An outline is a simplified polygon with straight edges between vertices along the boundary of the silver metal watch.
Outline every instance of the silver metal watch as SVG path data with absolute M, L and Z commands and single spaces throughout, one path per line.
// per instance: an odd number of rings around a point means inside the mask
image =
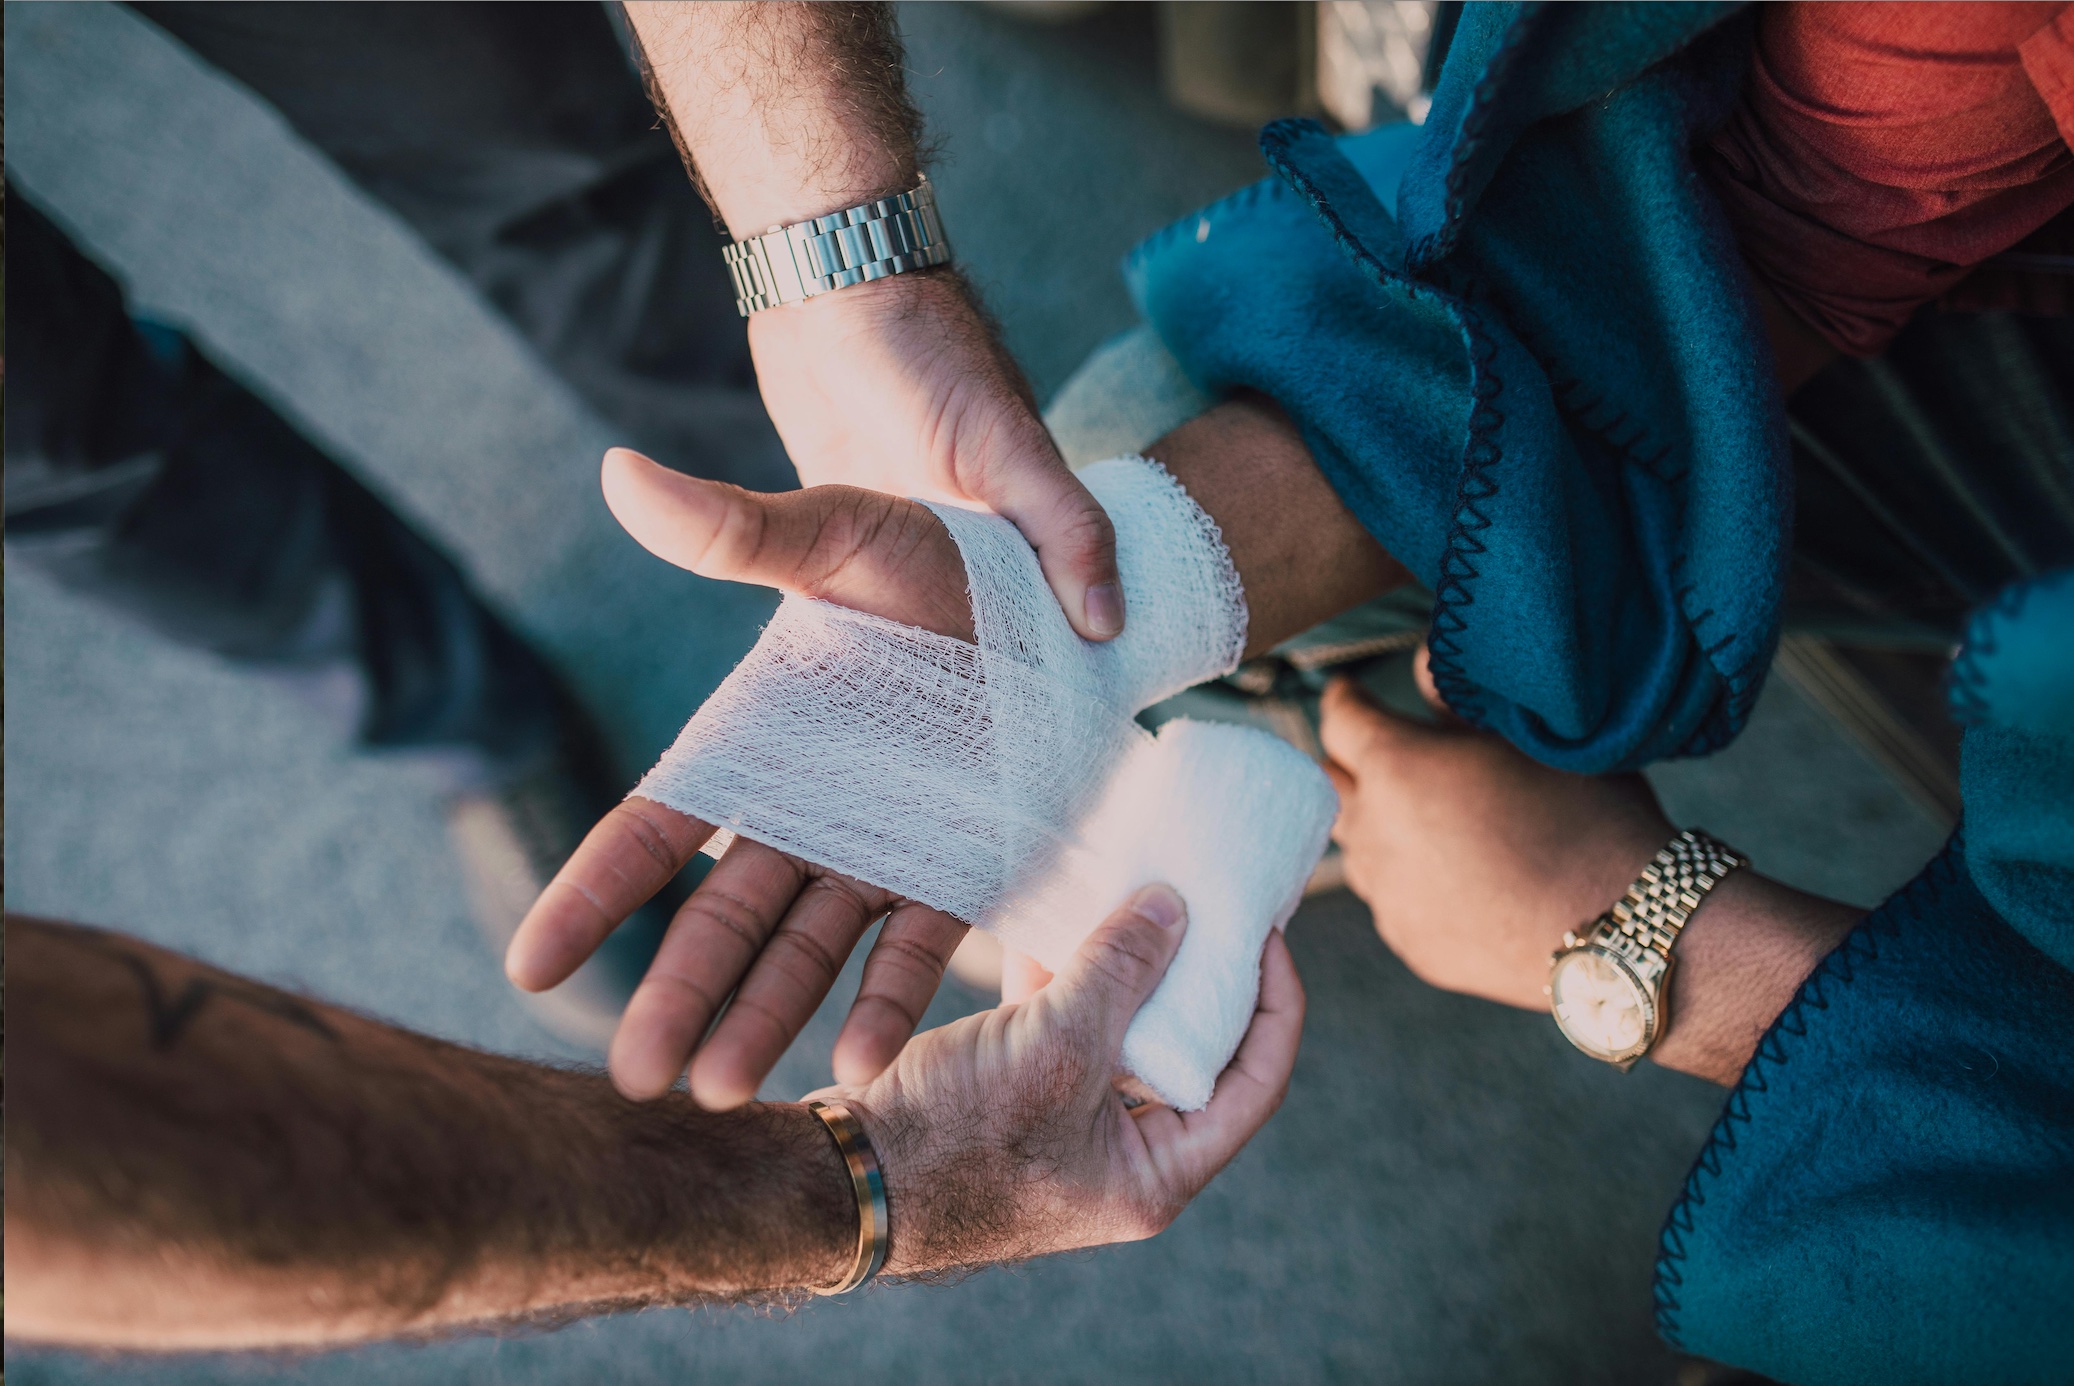
M 1646 1054 L 1665 1030 L 1664 990 L 1672 964 L 1671 950 L 1681 931 L 1716 884 L 1748 860 L 1702 831 L 1687 829 L 1662 848 L 1611 909 L 1597 918 L 1582 937 L 1566 931 L 1563 949 L 1555 953 L 1548 991 L 1557 1025 L 1568 1040 L 1585 1053 L 1626 1070 Z
M 952 255 L 937 208 L 933 186 L 924 174 L 914 190 L 786 226 L 774 226 L 765 234 L 737 241 L 722 249 L 734 286 L 738 310 L 743 317 L 860 283 L 948 263 Z

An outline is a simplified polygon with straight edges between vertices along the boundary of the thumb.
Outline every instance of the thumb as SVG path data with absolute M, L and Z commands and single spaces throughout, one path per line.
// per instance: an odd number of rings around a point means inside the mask
M 600 474 L 604 497 L 615 518 L 637 542 L 659 558 L 703 576 L 791 589 L 814 536 L 784 522 L 794 516 L 773 497 L 673 471 L 630 449 L 616 448 L 607 451 Z
M 947 530 L 924 506 L 882 493 L 833 485 L 768 495 L 672 471 L 629 449 L 616 448 L 607 452 L 601 469 L 601 489 L 614 516 L 637 542 L 661 559 L 706 577 L 773 587 L 969 641 L 974 638 L 963 561 Z
M 1159 883 L 1139 890 L 1086 939 L 1042 994 L 1071 1028 L 1100 1036 L 1108 1059 L 1116 1057 L 1132 1017 L 1164 976 L 1186 932 L 1186 905 L 1171 887 Z
M 1432 732 L 1430 728 L 1381 706 L 1351 679 L 1343 675 L 1330 680 L 1320 700 L 1319 742 L 1331 762 L 1359 778 L 1370 758 L 1403 747 Z
M 989 468 L 973 496 L 1015 525 L 1036 552 L 1044 575 L 1073 629 L 1085 639 L 1108 640 L 1122 633 L 1126 617 L 1123 591 L 1116 561 L 1114 528 L 1105 510 L 1067 466 L 1045 434 L 1010 464 Z

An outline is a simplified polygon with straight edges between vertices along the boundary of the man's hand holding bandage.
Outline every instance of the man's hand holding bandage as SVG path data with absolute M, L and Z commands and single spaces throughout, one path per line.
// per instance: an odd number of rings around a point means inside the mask
M 1235 665 L 1246 641 L 1244 597 L 1216 527 L 1159 465 L 1136 458 L 1105 463 L 1084 474 L 1118 528 L 1126 597 L 1141 614 L 1122 638 L 1100 646 L 1081 640 L 1062 617 L 1028 544 L 1004 520 L 943 506 L 934 512 L 959 546 L 977 644 L 806 597 L 789 597 L 758 643 L 637 790 L 639 797 L 981 927 L 1056 969 L 1119 894 L 1156 876 L 1173 881 L 1192 904 L 1197 924 L 1181 962 L 1126 1040 L 1125 1064 L 1176 1107 L 1200 1109 L 1250 1018 L 1264 933 L 1287 917 L 1324 843 L 1335 805 L 1325 778 L 1292 748 L 1249 728 L 1177 724 L 1155 741 L 1131 720 L 1138 709 Z
M 743 837 L 686 904 L 622 1027 L 613 1051 L 614 1076 L 628 1093 L 660 1093 L 690 1061 L 691 1091 L 710 1106 L 729 1106 L 747 1098 L 818 1004 L 868 922 L 891 910 L 834 1056 L 839 1080 L 865 1082 L 891 1061 L 919 1018 L 964 927 L 948 915 Z M 635 536 L 666 559 L 710 576 L 757 582 L 967 641 L 976 635 L 959 550 L 944 526 L 921 504 L 840 487 L 763 497 L 664 471 L 628 453 L 614 453 L 605 466 L 607 498 Z M 1245 643 L 1250 654 L 1373 594 L 1403 576 L 1323 482 L 1289 422 L 1262 401 L 1229 402 L 1159 442 L 1153 451 L 1220 527 L 1252 610 Z M 512 947 L 508 970 L 522 987 L 551 987 L 713 835 L 713 824 L 636 796 L 603 821 L 545 894 Z M 705 1029 L 732 992 L 734 1002 L 708 1036 Z
M 1235 666 L 1246 643 L 1244 594 L 1216 526 L 1166 471 L 1143 458 L 1118 458 L 1081 473 L 1115 525 L 1126 600 L 1138 614 L 1121 638 L 1099 645 L 1082 640 L 1064 619 L 1027 542 L 1003 519 L 951 507 L 930 507 L 956 540 L 967 576 L 976 645 L 806 598 L 788 597 L 752 652 L 705 705 L 636 792 L 641 796 L 974 923 L 1055 971 L 1121 893 L 1156 878 L 1170 881 L 1189 902 L 1196 924 L 1174 972 L 1126 1038 L 1125 1064 L 1175 1107 L 1202 1108 L 1251 1015 L 1257 958 L 1266 932 L 1287 917 L 1324 845 L 1336 804 L 1328 781 L 1303 755 L 1263 731 L 1226 725 L 1170 723 L 1155 740 L 1134 723 L 1138 710 Z

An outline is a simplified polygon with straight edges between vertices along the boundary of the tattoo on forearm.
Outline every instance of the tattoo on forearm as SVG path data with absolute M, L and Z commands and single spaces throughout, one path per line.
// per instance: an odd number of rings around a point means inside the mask
M 213 1270 L 165 1286 L 169 1310 L 237 1285 L 289 1296 L 255 1312 L 284 1324 L 353 1319 L 359 1331 L 435 1333 L 465 1319 L 547 1323 L 613 1307 L 790 1297 L 783 1287 L 823 1283 L 845 1266 L 856 1217 L 847 1178 L 818 1121 L 795 1107 L 708 1114 L 682 1095 L 640 1105 L 620 1097 L 601 1074 L 524 1062 L 414 1034 L 200 966 L 121 935 L 12 916 L 7 920 L 17 1043 L 8 1070 L 7 1173 L 10 1221 L 29 1217 L 59 1243 L 165 1270 L 156 1247 L 201 1251 Z M 324 1038 L 324 1046 L 290 1042 L 269 1020 Z
M 312 1009 L 286 996 L 233 980 L 204 977 L 191 978 L 177 996 L 169 997 L 160 978 L 147 960 L 125 950 L 109 950 L 123 962 L 138 980 L 146 1007 L 151 1047 L 156 1053 L 174 1049 L 189 1026 L 215 998 L 240 1003 L 293 1024 L 335 1042 L 339 1033 Z

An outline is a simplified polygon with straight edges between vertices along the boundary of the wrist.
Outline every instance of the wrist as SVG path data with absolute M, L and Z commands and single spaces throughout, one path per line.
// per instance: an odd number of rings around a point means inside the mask
M 825 162 L 807 163 L 768 143 L 746 146 L 730 143 L 704 154 L 693 150 L 698 167 L 713 170 L 704 177 L 711 199 L 735 241 L 762 235 L 775 229 L 823 217 L 915 190 L 921 174 L 912 150 L 895 150 L 865 138 L 851 136 L 839 154 Z
M 1245 658 L 1261 655 L 1281 641 L 1410 580 L 1410 574 L 1388 554 L 1345 505 L 1317 467 L 1297 426 L 1266 396 L 1245 394 L 1220 404 L 1173 430 L 1145 449 L 1145 455 L 1161 463 L 1218 526 L 1245 593 L 1249 614 Z
M 880 1273 L 888 1276 L 909 1275 L 942 1269 L 943 1262 L 933 1251 L 933 1204 L 929 1195 L 936 1177 L 927 1172 L 927 1130 L 924 1124 L 903 1112 L 895 1101 L 876 1102 L 865 1097 L 843 1094 L 841 1098 L 873 1144 L 884 1186 L 888 1213 L 888 1250 Z
M 1534 897 L 1520 912 L 1521 926 L 1506 935 L 1504 949 L 1491 949 L 1493 986 L 1483 994 L 1528 1009 L 1547 1010 L 1550 1003 L 1550 959 L 1566 947 L 1566 937 L 1588 935 L 1599 916 L 1618 900 L 1674 832 L 1639 776 L 1610 776 L 1590 783 L 1604 787 L 1613 795 L 1588 808 L 1581 804 L 1558 842 L 1549 842 L 1532 877 Z
M 851 324 L 863 329 L 896 319 L 932 314 L 961 313 L 980 323 L 979 311 L 955 262 L 902 272 L 827 292 L 770 311 L 758 312 L 747 320 L 753 344 L 759 332 L 779 328 L 794 332 L 805 329 L 819 336 L 836 334 Z
M 845 1162 L 825 1125 L 802 1104 L 754 1104 L 726 1113 L 706 1113 L 682 1093 L 652 1103 L 630 1104 L 632 1122 L 599 1127 L 590 1171 L 562 1176 L 587 1187 L 599 1211 L 579 1220 L 597 1229 L 568 1261 L 570 1282 L 585 1289 L 582 1299 L 619 1298 L 648 1303 L 670 1303 L 705 1295 L 742 1295 L 834 1284 L 845 1272 L 856 1247 L 856 1207 Z
M 787 1146 L 796 1156 L 790 1172 L 797 1195 L 780 1206 L 792 1225 L 782 1242 L 790 1249 L 782 1264 L 772 1266 L 774 1283 L 785 1286 L 825 1287 L 836 1284 L 849 1271 L 855 1254 L 859 1212 L 847 1160 L 826 1123 L 802 1103 L 772 1104 L 773 1117 L 782 1125 Z
M 843 1097 L 873 1142 L 885 1183 L 890 1229 L 888 1252 L 881 1273 L 887 1276 L 926 1275 L 1019 1258 L 1031 1253 L 1015 1236 L 1019 1183 L 1007 1150 L 977 1135 L 987 1129 L 985 1121 L 927 1120 L 899 1098 L 900 1088 L 883 1076 L 860 1097 Z M 964 1131 L 968 1138 L 946 1143 L 943 1131 Z
M 1863 912 L 1849 906 L 1798 891 L 1744 868 L 1724 879 L 1681 932 L 1667 986 L 1665 1031 L 1648 1056 L 1659 1065 L 1733 1087 L 1765 1033 L 1821 960 L 1840 943 Z

